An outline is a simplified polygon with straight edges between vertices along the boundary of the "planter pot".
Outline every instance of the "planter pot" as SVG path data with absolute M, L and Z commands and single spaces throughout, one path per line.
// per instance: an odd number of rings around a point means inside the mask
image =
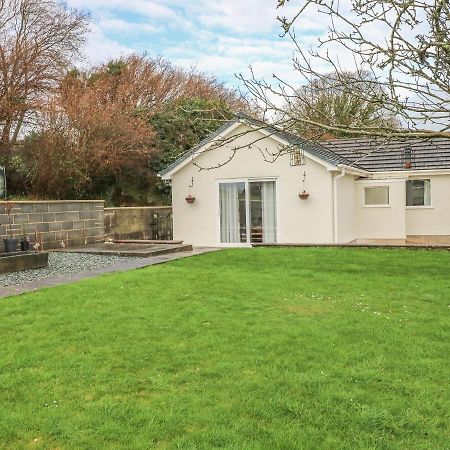
M 188 204 L 191 204 L 195 202 L 195 197 L 189 195 L 189 197 L 188 195 L 185 199 Z
M 19 241 L 20 240 L 16 239 L 6 238 L 8 239 L 3 239 L 5 250 L 6 253 L 12 253 L 17 251 L 17 248 Z
M 21 250 L 24 251 L 28 251 L 30 247 L 30 245 L 29 241 L 23 240 L 21 242 Z
M 299 194 L 299 198 L 302 200 L 305 200 L 309 198 L 310 194 L 308 192 L 304 191 Z

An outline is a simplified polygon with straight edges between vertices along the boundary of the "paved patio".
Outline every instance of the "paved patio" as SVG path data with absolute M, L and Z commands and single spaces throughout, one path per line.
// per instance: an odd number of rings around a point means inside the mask
M 122 272 L 154 265 L 161 264 L 183 258 L 195 256 L 221 250 L 220 248 L 195 247 L 189 251 L 180 251 L 168 254 L 159 254 L 149 257 L 144 257 L 134 260 L 108 266 L 87 272 L 81 272 L 74 274 L 39 280 L 14 286 L 0 287 L 0 298 L 37 291 L 44 288 L 73 283 L 85 279 L 93 278 L 106 273 Z M 75 249 L 70 249 L 70 253 L 76 253 Z
M 141 243 L 98 243 L 100 244 L 95 244 L 60 250 L 56 250 L 72 253 L 83 253 L 101 255 L 124 256 L 149 258 L 150 257 L 175 253 L 192 251 L 193 249 L 192 245 L 188 244 L 171 244 Z

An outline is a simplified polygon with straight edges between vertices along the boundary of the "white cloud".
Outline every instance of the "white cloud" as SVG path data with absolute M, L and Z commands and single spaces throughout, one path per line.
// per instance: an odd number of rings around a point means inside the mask
M 296 6 L 289 4 L 281 10 L 276 10 L 277 0 L 229 0 L 225 1 L 209 0 L 176 0 L 174 2 L 184 6 L 184 10 L 196 15 L 202 26 L 208 29 L 214 29 L 219 28 L 228 32 L 237 33 L 244 35 L 249 35 L 256 34 L 268 36 L 277 35 L 281 33 L 280 23 L 277 19 L 277 16 L 291 13 L 295 10 Z M 308 21 L 304 26 L 304 30 L 317 28 L 317 21 Z
M 97 26 L 94 26 L 89 36 L 85 52 L 85 59 L 88 64 L 97 64 L 112 58 L 116 58 L 134 53 L 134 49 L 122 44 L 115 40 L 109 38 L 105 36 L 101 28 Z
M 149 23 L 141 22 L 132 22 L 113 18 L 102 20 L 98 21 L 98 27 L 105 31 L 118 32 L 122 33 L 125 32 L 135 34 L 143 32 L 148 33 L 157 33 L 161 31 L 161 29 L 155 25 Z
M 177 64 L 187 68 L 195 67 L 235 86 L 239 84 L 233 74 L 240 73 L 248 73 L 248 66 L 253 66 L 256 75 L 270 79 L 274 73 L 292 83 L 297 83 L 298 79 L 292 68 L 293 45 L 288 38 L 280 38 L 281 29 L 276 17 L 293 11 L 294 6 L 289 6 L 281 11 L 276 10 L 276 0 L 229 0 L 222 2 L 214 0 L 115 0 L 68 0 L 69 6 L 91 9 L 95 22 L 94 31 L 90 37 L 87 50 L 88 60 L 95 63 L 130 53 L 147 51 L 152 56 L 162 55 Z M 304 47 L 314 44 L 318 33 L 323 34 L 325 30 L 314 17 L 306 17 L 302 27 L 301 41 Z
M 106 11 L 122 11 L 131 12 L 152 18 L 162 18 L 167 19 L 174 18 L 177 16 L 173 9 L 169 7 L 163 2 L 148 0 L 68 0 L 67 4 L 71 7 L 81 8 L 97 12 Z

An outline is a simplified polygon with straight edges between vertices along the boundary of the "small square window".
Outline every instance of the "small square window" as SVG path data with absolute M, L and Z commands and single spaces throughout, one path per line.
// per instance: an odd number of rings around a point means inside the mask
M 406 183 L 406 206 L 431 206 L 431 184 L 430 179 L 425 179 L 423 180 L 408 180 Z
M 365 206 L 385 206 L 389 205 L 389 186 L 374 186 L 372 187 L 365 187 L 364 194 L 365 192 Z

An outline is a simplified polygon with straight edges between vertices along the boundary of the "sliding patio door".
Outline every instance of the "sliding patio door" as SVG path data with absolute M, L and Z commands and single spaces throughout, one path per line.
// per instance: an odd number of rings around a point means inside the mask
M 220 234 L 222 243 L 246 243 L 247 239 L 246 190 L 246 186 L 245 182 L 234 182 L 232 183 L 220 183 L 219 188 L 220 214 Z
M 224 182 L 219 184 L 220 222 L 220 237 L 221 243 L 229 244 L 256 243 L 276 243 L 276 186 L 275 181 L 269 181 L 258 181 Z

